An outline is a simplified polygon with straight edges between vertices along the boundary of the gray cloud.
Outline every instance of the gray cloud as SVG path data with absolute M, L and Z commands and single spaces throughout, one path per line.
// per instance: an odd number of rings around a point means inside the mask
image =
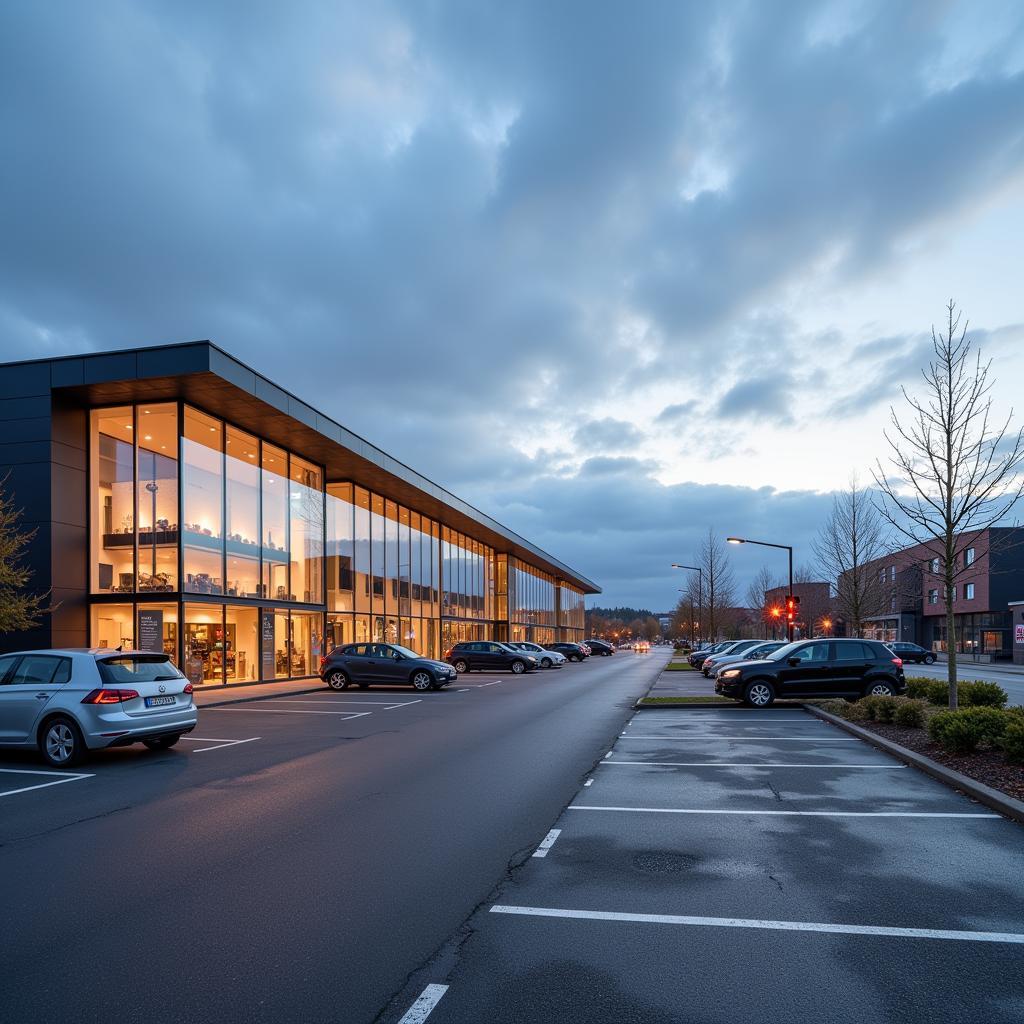
M 6 148 L 0 167 L 0 359 L 209 337 L 383 447 L 533 537 L 548 537 L 551 550 L 608 583 L 611 596 L 654 604 L 662 546 L 687 543 L 709 525 L 749 513 L 755 527 L 799 535 L 817 498 L 656 484 L 652 460 L 624 455 L 645 439 L 616 404 L 653 370 L 682 397 L 654 417 L 659 426 L 681 426 L 700 409 L 700 428 L 722 451 L 746 442 L 733 421 L 744 414 L 784 421 L 791 409 L 797 333 L 778 307 L 808 276 L 834 288 L 885 272 L 909 233 L 974 211 L 1022 174 L 1024 78 L 1015 65 L 1022 13 L 950 65 L 954 16 L 868 1 L 852 15 L 817 5 L 438 2 L 248 4 L 244 18 L 230 6 L 148 0 L 49 5 L 13 0 L 0 6 L 0 117 Z M 916 341 L 894 334 L 893 348 L 860 353 L 872 372 L 862 387 L 814 396 L 816 411 L 848 416 L 880 399 L 890 381 L 915 371 Z M 526 426 L 566 440 L 529 456 L 513 446 Z M 930 157 L 948 139 L 955 139 L 955 160 Z M 599 542 L 601 510 L 618 524 Z

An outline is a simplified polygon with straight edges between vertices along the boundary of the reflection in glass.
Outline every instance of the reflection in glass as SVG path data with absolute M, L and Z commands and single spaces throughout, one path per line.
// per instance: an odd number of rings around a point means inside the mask
M 138 432 L 137 501 L 139 526 L 138 587 L 139 592 L 165 592 L 177 590 L 178 548 L 178 406 L 173 404 L 139 405 L 136 419 Z
M 132 407 L 95 410 L 91 413 L 91 474 L 94 497 L 92 521 L 92 561 L 91 588 L 94 593 L 133 593 L 135 589 L 134 550 L 135 545 L 133 448 L 134 416 Z
M 290 461 L 289 507 L 290 511 L 291 589 L 292 599 L 307 603 L 321 603 L 323 599 L 323 562 L 324 498 L 321 486 L 321 474 L 318 467 L 292 455 Z
M 184 415 L 184 436 L 182 440 L 182 459 L 184 568 L 185 576 L 183 590 L 201 594 L 223 594 L 223 556 L 224 552 L 222 507 L 224 479 L 222 426 L 220 421 L 187 406 Z
M 263 576 L 261 586 L 263 596 L 277 600 L 289 600 L 288 577 L 288 495 L 287 456 L 284 451 L 264 442 L 262 449 L 261 489 L 262 493 L 262 542 Z
M 255 437 L 229 426 L 226 429 L 226 481 L 225 508 L 226 514 L 227 596 L 259 597 L 260 570 L 259 565 L 260 543 L 260 469 L 259 444 Z

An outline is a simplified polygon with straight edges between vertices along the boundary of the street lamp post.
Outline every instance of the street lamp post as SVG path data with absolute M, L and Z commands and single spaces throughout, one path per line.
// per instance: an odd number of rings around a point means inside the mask
M 788 596 L 793 597 L 793 546 L 735 537 L 727 537 L 727 543 L 734 544 L 751 544 L 787 550 L 788 554 L 788 573 L 789 577 Z M 793 623 L 787 619 L 787 638 L 791 643 L 793 639 Z
M 701 567 L 685 565 L 677 563 L 672 563 L 671 567 L 674 568 L 695 571 L 698 573 L 698 618 L 702 629 L 703 623 L 703 575 Z M 695 638 L 693 629 L 691 626 L 691 646 L 693 646 Z

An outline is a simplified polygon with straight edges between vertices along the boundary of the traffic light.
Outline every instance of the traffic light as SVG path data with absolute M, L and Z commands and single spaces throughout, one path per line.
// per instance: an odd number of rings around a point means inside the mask
M 790 594 L 786 598 L 786 609 L 787 621 L 791 623 L 795 622 L 796 617 L 800 600 L 798 596 Z

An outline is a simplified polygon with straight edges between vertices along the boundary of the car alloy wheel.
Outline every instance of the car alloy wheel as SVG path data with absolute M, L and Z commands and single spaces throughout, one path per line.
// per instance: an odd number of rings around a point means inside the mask
M 47 726 L 43 736 L 42 751 L 46 761 L 56 767 L 69 766 L 79 761 L 83 753 L 83 742 L 74 724 L 67 719 L 59 718 L 54 720 Z
M 873 696 L 888 696 L 892 695 L 892 689 L 890 685 L 883 683 L 877 683 L 872 685 L 868 693 Z
M 339 670 L 334 670 L 328 674 L 327 681 L 329 686 L 333 689 L 338 690 L 342 690 L 348 687 L 349 681 L 345 673 Z
M 544 658 L 541 663 L 543 668 L 548 669 L 552 668 L 552 662 L 550 658 Z
M 746 692 L 746 699 L 749 704 L 759 707 L 764 707 L 770 705 L 774 699 L 774 692 L 772 688 L 769 684 L 760 682 L 755 682 L 748 685 Z
M 924 663 L 930 665 L 935 663 L 936 659 L 933 654 L 930 654 L 924 657 Z
M 517 660 L 512 663 L 511 667 L 511 671 L 515 674 L 522 674 L 525 669 L 525 664 L 521 661 Z
M 433 685 L 433 680 L 428 672 L 422 670 L 415 672 L 412 678 L 412 684 L 415 689 L 419 691 L 425 691 L 430 689 Z
M 462 674 L 467 672 L 468 666 L 466 662 L 462 660 L 459 660 L 454 663 L 454 667 L 457 673 Z

